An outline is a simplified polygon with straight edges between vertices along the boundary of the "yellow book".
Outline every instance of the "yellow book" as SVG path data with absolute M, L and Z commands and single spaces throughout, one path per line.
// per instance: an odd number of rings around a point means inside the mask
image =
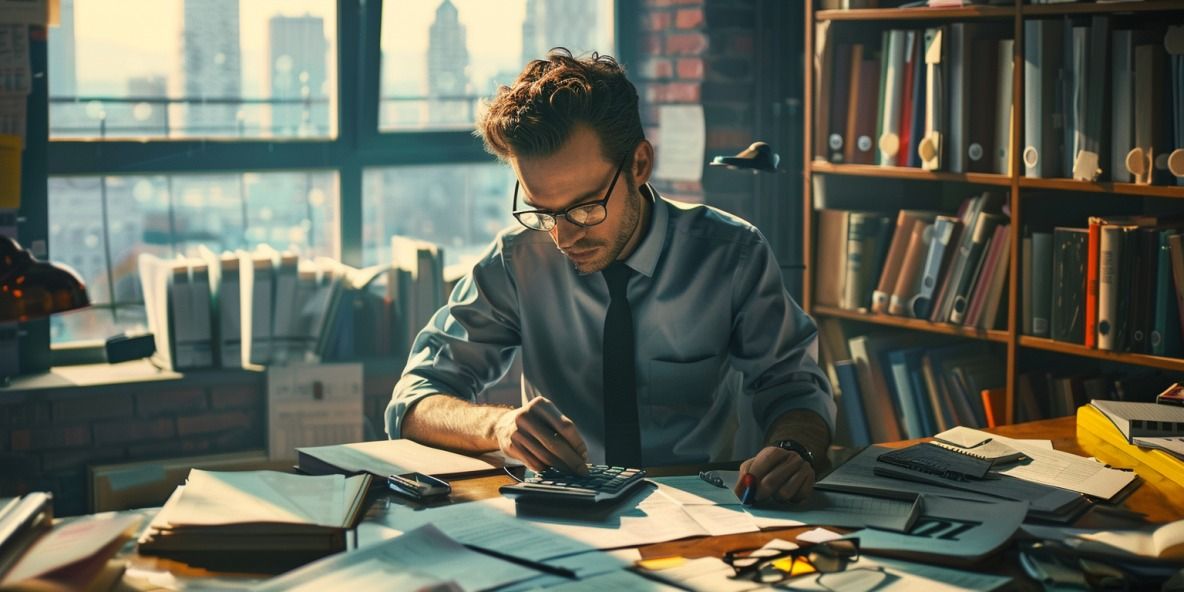
M 1084 431 L 1110 445 L 1136 461 L 1144 464 L 1175 483 L 1184 485 L 1184 461 L 1164 451 L 1144 448 L 1128 443 L 1121 433 L 1105 415 L 1094 407 L 1088 404 L 1078 408 L 1076 425 L 1079 436 Z

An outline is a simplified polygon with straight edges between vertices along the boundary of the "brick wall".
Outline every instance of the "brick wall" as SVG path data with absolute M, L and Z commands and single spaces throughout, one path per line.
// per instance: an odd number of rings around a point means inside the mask
M 701 104 L 704 109 L 706 136 L 705 162 L 715 155 L 737 153 L 756 139 L 754 128 L 754 76 L 755 0 L 643 0 L 641 7 L 637 64 L 629 74 L 637 85 L 641 99 L 643 124 L 648 138 L 658 145 L 659 106 L 674 104 Z M 654 180 L 655 187 L 666 196 L 687 201 L 709 203 L 750 219 L 754 213 L 752 176 L 705 165 L 702 182 Z
M 19 391 L 9 390 L 0 394 L 0 497 L 35 489 L 52 490 L 58 515 L 69 515 L 88 512 L 89 466 L 94 465 L 265 449 L 266 445 L 265 376 L 256 372 L 198 373 L 179 380 L 140 382 L 112 385 Z M 394 378 L 368 374 L 365 383 L 365 412 L 375 437 L 382 437 L 382 416 Z

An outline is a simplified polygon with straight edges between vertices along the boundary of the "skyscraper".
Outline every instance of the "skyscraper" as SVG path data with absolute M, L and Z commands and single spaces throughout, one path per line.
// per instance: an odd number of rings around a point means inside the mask
M 300 103 L 275 104 L 271 108 L 271 135 L 325 135 L 329 133 L 328 97 L 325 89 L 328 49 L 322 17 L 307 15 L 296 17 L 274 16 L 269 20 L 268 77 L 270 96 L 274 99 L 301 99 Z
M 232 136 L 238 133 L 238 113 L 242 106 L 234 102 L 241 97 L 241 59 L 239 17 L 239 0 L 184 0 L 181 46 L 182 96 L 190 101 L 183 110 L 182 135 L 199 136 Z M 201 104 L 201 100 L 218 100 L 211 104 Z
M 595 34 L 598 29 L 598 3 L 590 0 L 527 0 L 523 25 L 522 58 L 523 65 L 532 60 L 541 58 L 551 48 L 559 46 L 565 47 L 577 55 L 594 50 L 605 50 L 595 47 Z
M 473 100 L 467 96 L 470 92 L 468 72 L 469 60 L 466 29 L 460 22 L 457 9 L 450 0 L 443 0 L 437 8 L 434 20 L 430 27 L 427 60 L 427 68 L 429 124 L 470 124 L 473 120 Z
M 72 97 L 77 96 L 74 12 L 74 0 L 60 0 L 60 25 L 55 28 L 50 28 L 48 41 L 49 71 L 49 91 L 52 97 Z

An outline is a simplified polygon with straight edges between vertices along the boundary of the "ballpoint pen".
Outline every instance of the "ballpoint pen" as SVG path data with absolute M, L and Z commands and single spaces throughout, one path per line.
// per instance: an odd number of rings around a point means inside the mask
M 742 505 L 751 505 L 755 500 L 755 478 L 749 473 L 745 473 L 740 480 L 740 484 L 743 488 L 741 498 Z

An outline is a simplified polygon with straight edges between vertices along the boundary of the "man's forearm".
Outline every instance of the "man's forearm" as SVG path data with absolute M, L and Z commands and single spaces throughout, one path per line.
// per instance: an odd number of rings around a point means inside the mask
M 798 409 L 784 414 L 775 420 L 768 430 L 766 437 L 766 443 L 771 446 L 775 446 L 779 441 L 791 439 L 801 444 L 811 451 L 818 463 L 818 471 L 826 471 L 829 467 L 827 453 L 830 442 L 830 433 L 828 425 L 823 418 L 813 411 Z
M 426 445 L 470 452 L 484 452 L 499 449 L 494 433 L 495 422 L 509 409 L 502 407 L 476 404 L 456 397 L 443 394 L 436 394 L 424 398 L 407 410 L 403 418 L 402 436 Z

